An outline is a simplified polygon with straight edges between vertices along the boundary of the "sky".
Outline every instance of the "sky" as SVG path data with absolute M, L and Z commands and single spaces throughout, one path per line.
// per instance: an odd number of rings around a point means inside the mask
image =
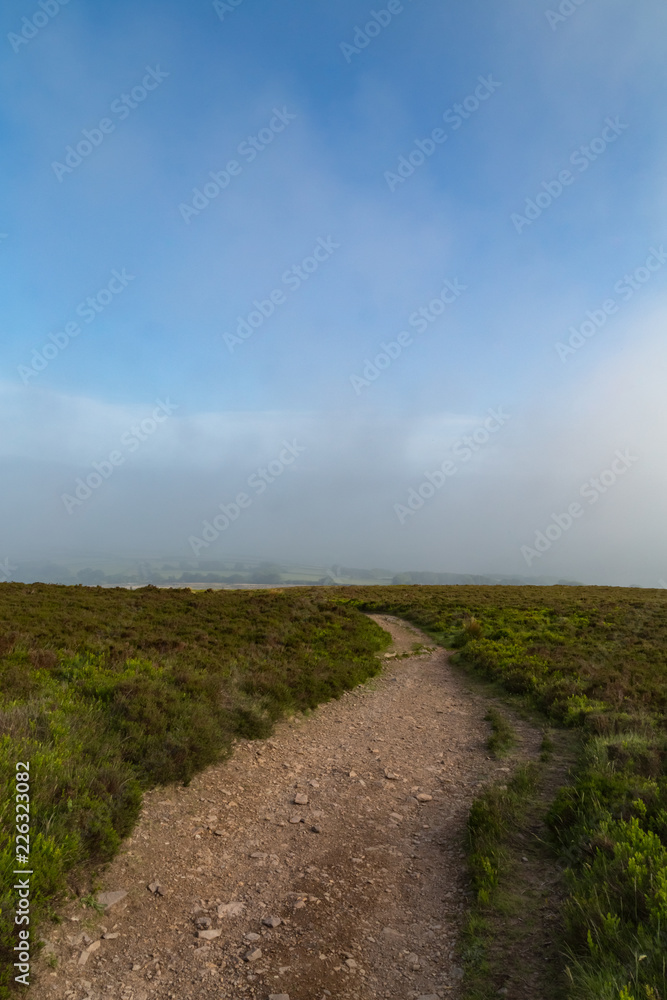
M 666 491 L 667 244 L 665 4 L 660 0 L 502 0 L 443 5 L 430 0 L 321 0 L 296 6 L 253 0 L 96 4 L 93 0 L 8 0 L 0 13 L 0 267 L 1 569 L 35 558 L 81 559 L 90 553 L 223 559 L 231 553 L 269 560 L 448 572 L 560 577 L 605 585 L 667 586 Z

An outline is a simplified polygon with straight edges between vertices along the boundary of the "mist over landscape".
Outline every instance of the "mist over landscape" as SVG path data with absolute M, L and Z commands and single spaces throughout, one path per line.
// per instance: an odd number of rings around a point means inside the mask
M 23 6 L 4 7 L 2 212 L 3 362 L 0 377 L 3 579 L 46 579 L 54 564 L 63 583 L 87 568 L 121 576 L 142 560 L 185 562 L 193 570 L 206 560 L 477 575 L 659 588 L 667 578 L 664 520 L 666 419 L 664 105 L 654 84 L 664 76 L 664 5 L 582 4 L 555 15 L 519 0 L 491 10 L 479 0 L 459 9 L 410 2 L 371 12 L 354 0 L 294 11 L 248 2 L 187 8 L 177 3 L 64 4 L 38 29 L 22 24 Z
M 390 1000 L 667 1000 L 667 184 L 667 6 L 663 0 L 376 0 L 116 0 L 6 0 L 0 17 L 0 1000 Z

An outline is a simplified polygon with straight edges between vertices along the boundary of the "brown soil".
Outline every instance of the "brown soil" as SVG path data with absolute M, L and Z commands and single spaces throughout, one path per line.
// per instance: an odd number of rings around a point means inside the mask
M 490 702 L 449 665 L 445 650 L 388 660 L 383 675 L 306 716 L 280 723 L 269 741 L 237 742 L 233 758 L 198 775 L 188 787 L 158 788 L 147 795 L 135 832 L 101 877 L 101 891 L 127 890 L 127 897 L 99 916 L 76 900 L 63 907 L 63 924 L 43 929 L 50 942 L 35 964 L 32 996 L 41 1000 L 103 1000 L 206 1000 L 287 994 L 290 999 L 460 997 L 462 970 L 456 966 L 455 950 L 469 891 L 462 843 L 470 804 L 484 782 L 504 777 L 509 764 L 489 759 L 486 744 L 490 728 L 483 718 Z M 393 635 L 395 653 L 403 654 L 431 640 L 396 618 L 376 615 L 372 618 Z M 537 757 L 541 734 L 527 723 L 514 722 L 521 739 L 520 756 Z M 228 916 L 218 909 L 232 902 L 243 903 L 239 916 Z M 201 930 L 221 932 L 210 940 L 198 936 Z M 261 922 L 272 916 L 281 920 L 274 928 Z M 308 796 L 307 805 L 293 802 L 299 792 Z

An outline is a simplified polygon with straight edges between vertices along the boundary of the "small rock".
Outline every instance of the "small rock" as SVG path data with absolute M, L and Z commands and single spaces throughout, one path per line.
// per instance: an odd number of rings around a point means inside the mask
M 253 943 L 261 939 L 260 935 L 254 932 L 249 932 L 244 935 L 245 940 Z
M 81 954 L 78 961 L 78 965 L 82 966 L 86 964 L 90 955 L 99 949 L 101 942 L 98 940 L 92 942 Z
M 409 968 L 416 971 L 421 968 L 421 964 L 418 956 L 414 953 L 411 953 L 406 956 L 405 961 Z
M 394 820 L 398 822 L 402 822 L 404 818 L 403 816 L 399 814 L 394 812 L 395 813 L 391 813 L 389 818 Z
M 142 967 L 140 963 L 134 963 L 131 968 L 131 971 L 136 972 L 136 971 L 140 971 Z
M 250 855 L 251 858 L 264 860 L 267 856 L 267 854 L 262 852 L 252 852 Z
M 298 815 L 292 815 L 289 820 L 290 824 L 296 824 L 300 823 L 304 821 L 302 816 Z
M 307 793 L 297 793 L 294 799 L 294 803 L 300 805 L 304 805 L 308 804 L 309 800 Z
M 436 994 L 430 994 L 428 995 L 421 995 L 416 999 L 419 1000 L 439 1000 L 438 995 Z
M 350 969 L 354 969 L 358 968 L 358 964 L 355 959 L 351 958 L 347 958 L 349 959 L 346 959 L 345 963 Z
M 269 1000 L 290 1000 L 289 994 L 269 994 Z
M 116 939 L 120 936 L 120 932 L 114 932 L 110 933 L 104 933 L 102 937 L 106 940 L 112 940 Z
M 257 961 L 262 957 L 262 953 L 261 949 L 257 948 L 249 952 L 244 956 L 244 960 L 250 963 Z
M 311 825 L 311 831 L 315 833 L 321 833 L 321 827 L 317 825 L 313 825 L 312 827 Z
M 148 885 L 149 891 L 154 894 L 163 896 L 164 892 L 161 885 L 157 882 L 153 882 Z
M 426 793 L 420 793 L 416 796 L 418 801 L 423 803 L 432 801 L 432 796 Z
M 203 930 L 211 927 L 212 922 L 210 918 L 205 916 L 198 916 L 195 921 L 196 928 Z
M 357 773 L 353 770 L 351 770 L 348 775 L 351 778 L 355 778 L 357 777 Z
M 308 783 L 311 787 L 316 788 L 316 789 L 320 787 L 318 781 L 314 779 L 313 780 L 309 780 Z
M 267 916 L 262 918 L 262 924 L 268 927 L 273 928 L 279 926 L 282 922 L 281 918 L 277 916 Z
M 127 890 L 120 890 L 118 891 L 99 893 L 96 898 L 98 903 L 108 909 L 109 909 L 118 903 L 128 895 Z
M 297 900 L 294 905 L 294 909 L 300 909 L 305 907 L 307 903 L 303 900 Z
M 217 913 L 218 917 L 235 917 L 240 916 L 245 908 L 245 904 L 242 902 L 232 902 L 225 904 L 218 905 Z
M 221 930 L 211 929 L 206 930 L 202 930 L 198 931 L 198 938 L 209 941 L 213 940 L 217 938 L 222 934 Z
M 399 775 L 390 771 L 385 769 L 384 774 L 385 778 L 389 780 L 398 780 Z

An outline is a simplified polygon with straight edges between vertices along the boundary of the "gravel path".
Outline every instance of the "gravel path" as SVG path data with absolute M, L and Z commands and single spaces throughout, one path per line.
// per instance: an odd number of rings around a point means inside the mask
M 132 837 L 104 873 L 102 889 L 127 893 L 99 916 L 76 901 L 63 908 L 64 922 L 52 930 L 47 948 L 34 967 L 32 997 L 54 1000 L 167 1000 L 288 997 L 292 1000 L 335 998 L 459 998 L 461 970 L 456 966 L 454 952 L 466 899 L 467 881 L 462 844 L 469 806 L 481 785 L 509 770 L 506 764 L 488 759 L 487 698 L 468 689 L 465 679 L 449 665 L 445 650 L 429 652 L 390 660 L 382 676 L 303 717 L 280 723 L 269 741 L 237 742 L 233 758 L 202 773 L 186 788 L 172 786 L 149 792 Z M 373 619 L 393 634 L 395 653 L 405 653 L 429 639 L 393 617 L 373 615 Z M 541 734 L 518 721 L 522 755 L 536 756 Z M 48 964 L 49 954 L 59 959 L 54 971 Z

